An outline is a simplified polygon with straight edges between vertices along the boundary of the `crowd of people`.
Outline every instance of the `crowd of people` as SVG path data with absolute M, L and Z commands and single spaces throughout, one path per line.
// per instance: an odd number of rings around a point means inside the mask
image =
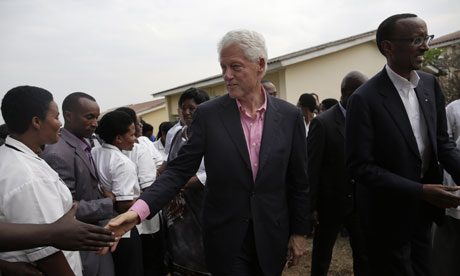
M 83 275 L 87 276 L 134 275 L 281 275 L 285 266 L 297 265 L 305 251 L 306 236 L 313 235 L 311 276 L 327 275 L 336 238 L 343 227 L 347 230 L 353 252 L 354 275 L 388 276 L 459 275 L 455 259 L 458 251 L 458 210 L 454 209 L 445 217 L 442 208 L 457 208 L 460 203 L 456 183 L 460 183 L 460 152 L 455 145 L 457 124 L 448 127 L 443 93 L 435 77 L 420 71 L 430 40 L 425 22 L 414 14 L 398 14 L 383 20 L 377 31 L 377 46 L 388 62 L 382 71 L 370 79 L 359 71 L 351 71 L 343 77 L 340 100 L 326 99 L 320 102 L 316 93 L 305 93 L 300 96 L 296 106 L 278 98 L 276 85 L 263 79 L 267 66 L 267 52 L 263 35 L 247 30 L 229 31 L 218 43 L 219 62 L 228 93 L 210 100 L 207 92 L 192 87 L 182 93 L 178 102 L 179 121 L 162 123 L 155 138 L 153 127 L 141 120 L 134 110 L 123 106 L 102 116 L 95 97 L 79 91 L 68 95 L 59 109 L 49 91 L 35 86 L 19 86 L 8 91 L 2 100 L 1 111 L 6 124 L 0 127 L 4 140 L 0 149 L 0 275 Z M 449 174 L 444 185 L 441 164 Z M 455 112 L 449 112 L 449 123 L 455 121 Z M 433 236 L 432 222 L 440 223 Z M 59 121 L 60 110 L 65 124 Z M 432 240 L 436 255 L 432 257 Z

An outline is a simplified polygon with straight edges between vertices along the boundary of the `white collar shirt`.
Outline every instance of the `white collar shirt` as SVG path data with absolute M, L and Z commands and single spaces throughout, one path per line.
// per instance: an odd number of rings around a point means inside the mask
M 163 155 L 161 151 L 155 146 L 155 142 L 157 142 L 158 141 L 152 142 L 151 140 L 144 136 L 141 136 L 137 138 L 139 143 L 140 144 L 144 145 L 149 151 L 152 158 L 155 164 L 157 166 L 161 159 L 161 163 L 159 164 L 160 166 L 163 162 Z M 164 153 L 164 149 L 163 147 L 163 151 Z
M 460 100 L 456 100 L 447 105 L 446 110 L 447 123 L 449 137 L 454 141 L 456 141 L 460 136 Z
M 123 150 L 123 154 L 127 156 L 132 162 L 136 164 L 138 181 L 141 190 L 142 190 L 152 185 L 156 178 L 156 167 L 153 159 L 148 148 L 145 144 L 141 143 L 135 143 L 133 148 L 131 151 L 127 151 Z M 160 227 L 159 217 L 157 213 L 152 219 L 146 219 L 141 223 L 136 226 L 138 230 L 139 234 L 152 234 L 158 232 Z M 144 136 L 152 146 L 153 148 L 153 143 Z
M 139 143 L 135 143 L 131 151 L 127 151 L 123 150 L 122 153 L 130 159 L 136 166 L 138 179 L 138 183 L 141 190 L 142 190 L 150 186 L 155 181 L 156 177 L 156 167 L 153 159 L 149 150 L 146 145 Z
M 428 169 L 430 157 L 430 143 L 425 119 L 420 109 L 420 106 L 414 89 L 417 87 L 420 78 L 415 70 L 411 71 L 410 76 L 410 81 L 402 77 L 395 72 L 386 64 L 385 68 L 390 79 L 398 92 L 407 113 L 420 155 L 422 162 L 422 176 Z
M 45 224 L 54 222 L 72 208 L 72 196 L 70 191 L 54 170 L 42 159 L 23 143 L 9 136 L 8 135 L 4 145 L 0 147 L 0 189 L 0 222 L 17 223 Z M 37 248 L 6 252 L 0 252 L 0 259 L 12 262 L 24 262 L 33 263 L 38 260 L 42 259 L 58 252 L 59 250 L 53 247 L 39 247 Z M 82 267 L 79 252 L 62 251 L 64 254 L 72 270 L 77 276 L 82 275 Z
M 158 160 L 157 158 L 156 160 L 154 156 L 155 161 L 155 164 L 158 166 L 160 166 L 163 162 L 167 160 L 167 155 L 164 147 L 160 139 L 154 142 L 153 143 L 154 147 L 156 148 L 158 153 L 159 153 Z
M 101 182 L 107 190 L 111 191 L 115 196 L 116 201 L 129 201 L 140 195 L 140 190 L 138 180 L 136 165 L 115 146 L 105 143 L 100 147 L 96 147 L 92 149 L 92 153 Z

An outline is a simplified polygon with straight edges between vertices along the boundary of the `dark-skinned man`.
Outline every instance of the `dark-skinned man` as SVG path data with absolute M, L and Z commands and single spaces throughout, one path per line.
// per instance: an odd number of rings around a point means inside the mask
M 42 155 L 43 159 L 56 171 L 69 188 L 73 196 L 73 200 L 78 202 L 78 210 L 76 216 L 81 221 L 97 225 L 104 225 L 113 214 L 113 203 L 115 198 L 111 192 L 107 191 L 99 184 L 98 175 L 91 154 L 91 147 L 85 138 L 90 138 L 97 126 L 97 120 L 99 116 L 99 107 L 94 98 L 86 93 L 76 92 L 69 95 L 64 99 L 62 108 L 65 124 L 61 131 L 61 138 L 58 143 L 52 145 L 48 145 Z M 84 276 L 96 276 L 96 275 L 107 276 L 114 275 L 113 261 L 110 254 L 102 256 L 89 251 L 81 251 Z
M 372 276 L 409 276 L 432 275 L 431 256 L 431 228 L 433 220 L 438 222 L 443 216 L 444 208 L 459 206 L 460 197 L 450 193 L 459 188 L 443 186 L 440 164 L 450 173 L 456 183 L 460 184 L 460 152 L 449 139 L 447 132 L 444 95 L 436 78 L 432 75 L 417 70 L 422 68 L 425 53 L 433 36 L 428 35 L 426 23 L 414 14 L 398 14 L 385 19 L 378 28 L 376 36 L 377 47 L 387 60 L 384 69 L 360 87 L 350 98 L 347 109 L 345 139 L 345 153 L 347 166 L 351 175 L 357 182 L 357 205 L 362 223 Z
M 309 134 L 307 138 L 308 161 L 308 171 L 311 187 L 312 219 L 317 220 L 313 243 L 311 276 L 327 276 L 332 255 L 332 251 L 338 234 L 342 227 L 346 228 L 349 234 L 350 242 L 353 252 L 353 260 L 354 276 L 368 275 L 367 263 L 362 236 L 357 215 L 354 209 L 354 182 L 349 176 L 345 169 L 344 140 L 345 122 L 347 102 L 352 93 L 368 79 L 359 71 L 352 71 L 345 76 L 341 85 L 341 97 L 339 103 L 312 119 L 309 130 Z

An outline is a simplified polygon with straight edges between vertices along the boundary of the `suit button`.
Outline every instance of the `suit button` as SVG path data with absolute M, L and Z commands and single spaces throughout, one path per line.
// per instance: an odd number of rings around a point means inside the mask
M 244 219 L 245 224 L 246 223 L 249 223 L 249 219 L 245 218 L 247 219 Z
M 353 195 L 349 194 L 348 193 L 347 198 L 352 198 L 352 196 Z
M 349 181 L 353 184 L 355 184 L 355 180 L 353 179 L 352 179 Z
M 256 195 L 255 191 L 254 193 L 253 191 L 251 194 L 252 197 Z

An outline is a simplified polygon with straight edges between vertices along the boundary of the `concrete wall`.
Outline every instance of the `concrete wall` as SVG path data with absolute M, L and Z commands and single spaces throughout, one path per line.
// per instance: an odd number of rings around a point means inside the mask
M 340 99 L 340 86 L 343 78 L 349 71 L 358 70 L 371 77 L 381 70 L 386 62 L 385 58 L 381 55 L 376 46 L 375 42 L 371 41 L 350 48 L 299 63 L 285 67 L 286 100 L 291 103 L 296 104 L 300 95 L 304 93 L 315 93 L 319 95 L 320 101 L 326 98 L 331 98 Z
M 140 116 L 143 120 L 150 124 L 154 127 L 154 133 L 152 133 L 156 136 L 160 124 L 165 121 L 168 121 L 168 115 L 166 111 L 166 107 L 163 107 L 148 113 L 144 114 Z

